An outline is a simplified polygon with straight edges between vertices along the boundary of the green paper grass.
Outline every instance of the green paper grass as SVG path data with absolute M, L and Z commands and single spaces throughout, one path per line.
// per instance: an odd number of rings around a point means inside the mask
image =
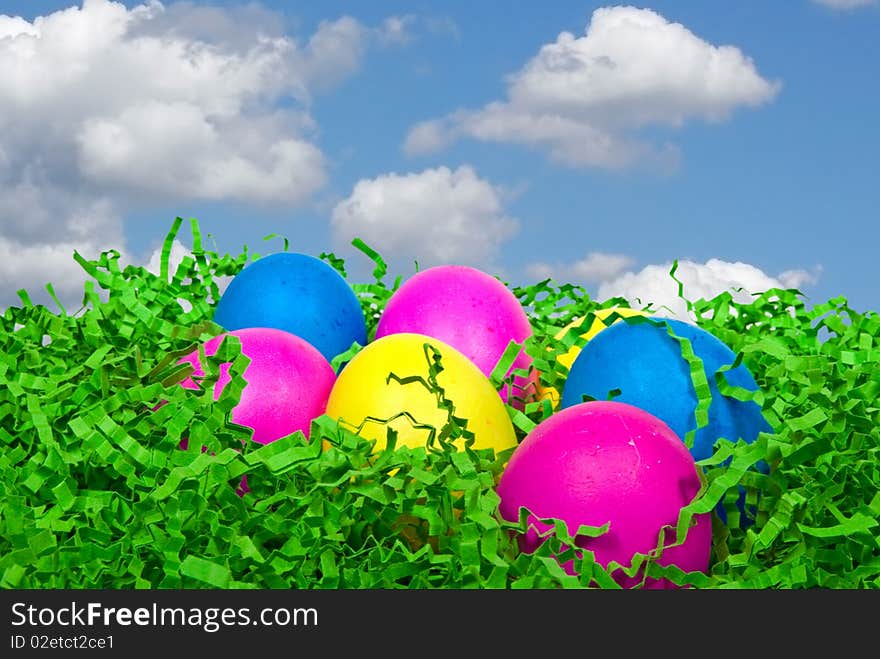
M 526 511 L 517 523 L 500 519 L 495 488 L 508 455 L 470 449 L 467 425 L 435 380 L 443 361 L 426 349 L 431 376 L 419 383 L 435 392 L 450 421 L 425 448 L 398 447 L 393 430 L 383 451 L 326 416 L 314 420 L 309 443 L 300 432 L 264 446 L 251 442 L 249 429 L 230 423 L 229 414 L 241 395 L 247 361 L 234 337 L 223 342 L 215 356 L 201 360 L 207 370 L 196 391 L 179 386 L 193 371 L 176 361 L 222 330 L 210 320 L 220 295 L 218 279 L 236 274 L 258 254 L 222 255 L 205 249 L 197 222 L 191 220 L 193 250 L 172 273 L 169 264 L 171 246 L 184 221 L 177 218 L 164 242 L 160 274 L 122 264 L 113 249 L 94 260 L 73 256 L 89 276 L 79 310 L 65 310 L 48 286 L 58 310 L 32 303 L 27 292 L 0 317 L 0 588 L 439 588 L 615 588 L 613 569 L 697 588 L 879 588 L 880 584 L 880 320 L 876 312 L 858 313 L 841 297 L 807 309 L 798 290 L 771 290 L 742 305 L 727 295 L 687 302 L 702 326 L 730 346 L 761 386 L 757 395 L 728 386 L 723 370 L 715 375 L 721 393 L 759 403 L 774 430 L 750 445 L 719 439 L 714 456 L 701 462 L 704 487 L 673 528 L 665 528 L 656 550 L 624 566 L 596 564 L 590 552 L 574 553 L 575 536 L 597 536 L 608 527 L 571 529 L 554 519 L 546 542 L 532 555 L 518 551 L 517 536 L 525 531 Z M 567 372 L 554 359 L 579 340 L 577 328 L 556 341 L 555 334 L 575 318 L 629 303 L 622 299 L 592 300 L 583 288 L 548 280 L 512 290 L 528 312 L 535 333 L 525 344 L 543 385 L 561 390 Z M 684 540 L 693 514 L 713 514 L 713 551 L 709 574 L 690 574 L 655 563 L 663 548 Z M 375 265 L 372 282 L 349 282 L 361 300 L 371 341 L 382 309 L 402 278 L 386 282 L 388 267 L 377 252 L 357 239 L 353 244 Z M 519 440 L 553 411 L 548 400 L 529 401 L 522 412 L 508 406 Z M 683 356 L 690 362 L 699 398 L 697 421 L 702 424 L 711 399 L 698 362 L 682 339 Z M 231 362 L 232 381 L 216 402 L 210 394 L 223 362 Z M 740 486 L 756 518 L 741 528 L 736 502 Z M 499 385 L 519 347 L 512 345 L 492 375 Z M 331 253 L 319 255 L 345 276 L 346 262 Z M 558 561 L 573 559 L 578 576 L 566 575 Z M 334 363 L 350 360 L 363 347 L 355 344 Z M 235 492 L 245 476 L 250 491 L 242 497 Z M 725 526 L 714 512 L 718 504 L 728 513 Z M 762 461 L 771 466 L 766 475 L 754 468 Z M 650 322 L 639 316 L 620 322 Z

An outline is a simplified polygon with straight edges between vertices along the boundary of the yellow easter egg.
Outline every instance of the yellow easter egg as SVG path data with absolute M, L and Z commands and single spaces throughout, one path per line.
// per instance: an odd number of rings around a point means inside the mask
M 454 416 L 467 419 L 467 429 L 474 434 L 473 450 L 492 448 L 496 453 L 515 446 L 517 442 L 514 429 L 505 405 L 490 381 L 475 364 L 454 348 L 434 338 L 414 333 L 398 333 L 384 336 L 370 343 L 357 353 L 339 374 L 329 396 L 325 413 L 339 421 L 340 425 L 368 439 L 377 439 L 375 450 L 382 450 L 386 443 L 386 428 L 391 427 L 398 433 L 397 444 L 420 448 L 428 443 L 432 426 L 438 435 L 449 420 L 449 411 L 441 406 L 437 395 L 415 377 L 427 382 L 437 354 L 442 368 L 436 376 L 436 382 L 454 406 Z M 456 439 L 458 449 L 464 449 L 464 439 Z
M 605 321 L 612 313 L 616 313 L 618 317 L 611 323 L 618 322 L 621 317 L 648 316 L 646 312 L 625 307 L 611 307 L 597 310 L 593 314 L 593 321 L 587 331 L 579 336 L 579 340 L 569 348 L 567 352 L 560 354 L 557 358 L 557 362 L 570 369 L 574 361 L 585 344 L 601 331 L 609 326 Z M 540 400 L 546 399 L 550 400 L 554 408 L 558 407 L 561 397 L 558 391 L 553 387 L 543 387 L 538 385 L 536 397 Z M 582 326 L 588 316 L 584 316 L 573 321 L 556 333 L 555 339 L 560 340 L 567 334 L 570 329 Z

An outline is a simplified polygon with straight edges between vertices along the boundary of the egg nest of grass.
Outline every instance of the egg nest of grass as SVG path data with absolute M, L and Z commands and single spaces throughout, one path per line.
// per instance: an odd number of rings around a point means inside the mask
M 88 276 L 79 310 L 34 305 L 23 290 L 20 305 L 7 307 L 0 323 L 0 588 L 556 588 L 617 587 L 606 568 L 565 548 L 575 541 L 561 522 L 533 554 L 520 553 L 516 539 L 525 526 L 502 519 L 495 487 L 510 453 L 468 448 L 467 420 L 457 417 L 442 391 L 433 390 L 451 413 L 423 448 L 398 444 L 392 431 L 383 450 L 325 415 L 313 421 L 310 442 L 300 433 L 263 445 L 248 441 L 249 430 L 228 421 L 242 391 L 247 360 L 233 340 L 204 362 L 206 378 L 198 392 L 178 385 L 190 372 L 177 360 L 223 330 L 211 321 L 223 278 L 236 275 L 256 254 L 222 255 L 204 248 L 196 221 L 191 221 L 193 250 L 171 273 L 169 251 L 183 221 L 178 218 L 167 236 L 159 276 L 141 267 L 123 266 L 112 249 L 93 261 L 74 255 Z M 695 588 L 880 588 L 880 315 L 855 311 L 842 296 L 807 308 L 799 291 L 774 289 L 743 305 L 726 294 L 689 303 L 698 323 L 737 353 L 758 381 L 762 411 L 774 430 L 749 444 L 719 440 L 713 458 L 700 462 L 704 487 L 685 513 L 712 511 L 712 552 L 709 572 L 686 574 L 639 554 L 630 569 Z M 525 345 L 544 387 L 562 391 L 567 369 L 555 359 L 578 341 L 577 327 L 559 336 L 560 328 L 607 308 L 630 306 L 624 299 L 593 300 L 582 287 L 546 281 L 511 289 L 526 310 L 534 333 Z M 403 277 L 390 278 L 381 256 L 357 239 L 353 244 L 375 263 L 372 282 L 350 282 L 362 305 L 371 338 L 385 304 Z M 519 441 L 554 410 L 546 397 L 509 411 Z M 232 380 L 216 401 L 209 392 L 223 362 L 230 362 Z M 741 524 L 736 501 L 741 490 L 755 513 L 753 524 Z M 347 277 L 345 261 L 327 252 L 319 256 Z M 558 559 L 574 559 L 576 575 L 561 570 Z M 504 357 L 495 372 L 506 373 L 516 351 Z M 250 490 L 242 497 L 235 491 L 244 476 Z M 431 372 L 420 385 L 437 388 Z M 766 474 L 753 468 L 762 461 L 771 467 Z M 719 504 L 727 514 L 723 523 L 716 512 Z M 338 363 L 357 354 L 356 345 Z M 579 529 L 594 536 L 603 529 Z

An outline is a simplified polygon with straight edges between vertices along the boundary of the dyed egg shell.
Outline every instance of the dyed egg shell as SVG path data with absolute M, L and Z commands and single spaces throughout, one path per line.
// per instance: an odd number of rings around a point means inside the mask
M 393 419 L 388 425 L 398 432 L 398 443 L 412 447 L 426 446 L 431 431 L 413 424 L 426 424 L 440 431 L 448 421 L 448 412 L 438 406 L 437 396 L 420 382 L 402 384 L 388 375 L 393 374 L 399 378 L 418 376 L 427 381 L 433 353 L 425 344 L 440 353 L 442 370 L 437 376 L 437 383 L 455 406 L 454 416 L 467 419 L 467 429 L 474 433 L 473 449 L 493 448 L 496 452 L 516 446 L 516 436 L 507 409 L 488 378 L 466 357 L 450 346 L 432 337 L 409 333 L 398 333 L 376 339 L 358 352 L 340 373 L 330 393 L 326 411 L 329 416 L 338 420 L 340 424 L 368 439 L 377 439 L 376 450 L 385 448 L 386 425 L 369 419 Z M 406 412 L 412 417 L 412 421 L 401 414 Z
M 489 377 L 511 341 L 522 344 L 532 333 L 530 322 L 519 301 L 505 285 L 494 277 L 475 268 L 457 265 L 445 265 L 426 269 L 413 276 L 391 295 L 379 319 L 376 332 L 376 339 L 399 333 L 416 333 L 433 337 L 453 347 L 474 363 L 485 376 Z M 516 376 L 513 387 L 505 384 L 500 392 L 502 401 L 516 403 L 533 397 L 538 376 L 534 374 L 528 378 Z M 517 369 L 529 370 L 532 360 L 522 349 L 506 375 Z
M 363 346 L 367 340 L 365 318 L 357 296 L 343 277 L 328 264 L 314 257 L 302 254 L 282 252 L 263 257 L 249 264 L 232 279 L 218 303 L 213 316 L 214 322 L 229 331 L 253 327 L 279 328 L 300 337 L 319 350 L 328 361 L 349 349 L 354 341 Z
M 609 531 L 598 538 L 576 538 L 577 547 L 593 551 L 597 562 L 606 568 L 612 560 L 628 568 L 636 552 L 646 554 L 656 548 L 662 527 L 671 525 L 664 538 L 666 545 L 674 544 L 674 531 L 681 509 L 692 501 L 701 487 L 696 464 L 682 442 L 665 423 L 644 411 L 625 403 L 596 401 L 571 406 L 552 415 L 535 427 L 514 451 L 503 472 L 497 489 L 502 517 L 516 523 L 521 506 L 530 511 L 528 532 L 518 537 L 521 549 L 530 554 L 546 539 L 540 535 L 553 527 L 538 521 L 540 517 L 564 520 L 571 535 L 582 525 L 599 526 L 610 523 Z M 707 512 L 696 516 L 683 544 L 664 549 L 657 564 L 674 565 L 687 572 L 708 571 L 711 549 L 711 518 Z M 629 577 L 618 570 L 611 575 L 623 587 L 630 588 L 641 583 L 641 578 Z M 654 589 L 673 586 L 667 579 L 647 579 L 645 585 Z M 562 566 L 570 574 L 575 574 L 572 560 Z
M 698 402 L 691 377 L 689 364 L 683 356 L 680 343 L 666 332 L 669 326 L 675 335 L 688 339 L 696 356 L 701 359 L 712 396 L 708 425 L 696 431 L 691 452 L 695 460 L 700 461 L 712 455 L 715 442 L 720 438 L 753 442 L 760 432 L 773 432 L 757 403 L 724 396 L 719 391 L 714 375 L 719 368 L 732 364 L 736 357 L 733 351 L 707 330 L 676 320 L 655 318 L 656 323 L 617 323 L 602 331 L 584 346 L 572 365 L 563 390 L 561 407 L 565 408 L 582 403 L 584 394 L 599 400 L 607 400 L 610 390 L 619 389 L 621 393 L 614 400 L 636 406 L 660 418 L 684 441 L 687 432 L 697 427 L 695 413 Z M 722 374 L 731 385 L 753 391 L 759 388 L 745 364 Z
M 593 314 L 593 320 L 588 330 L 579 336 L 579 341 L 571 346 L 566 352 L 557 356 L 556 361 L 569 369 L 580 352 L 584 344 L 610 325 L 618 322 L 623 318 L 639 316 L 648 316 L 647 312 L 625 307 L 610 307 L 597 310 Z M 561 396 L 555 387 L 543 387 L 538 383 L 537 390 L 538 399 L 548 398 L 552 403 L 554 408 L 558 407 Z M 571 329 L 581 327 L 586 320 L 587 315 L 573 321 L 560 330 L 555 336 L 555 340 L 562 340 Z M 618 316 L 610 324 L 606 322 L 608 318 L 613 313 Z
M 254 429 L 252 439 L 263 445 L 300 430 L 308 437 L 311 421 L 324 413 L 327 401 L 336 376 L 330 364 L 318 350 L 301 338 L 284 331 L 271 328 L 248 328 L 222 334 L 207 341 L 204 346 L 206 356 L 214 355 L 227 334 L 238 337 L 241 344 L 241 352 L 251 360 L 242 374 L 246 382 L 238 402 L 231 415 L 232 422 Z M 220 372 L 214 387 L 214 400 L 219 399 L 222 390 L 231 380 L 229 373 L 230 363 L 220 365 Z M 197 350 L 179 360 L 193 364 L 195 377 L 204 375 Z M 185 388 L 198 389 L 197 385 L 190 377 L 180 383 Z

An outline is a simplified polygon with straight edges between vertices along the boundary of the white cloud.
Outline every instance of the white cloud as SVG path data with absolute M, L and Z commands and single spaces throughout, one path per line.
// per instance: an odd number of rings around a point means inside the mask
M 81 301 L 86 273 L 72 257 L 77 250 L 87 259 L 97 258 L 103 250 L 115 249 L 125 255 L 125 245 L 117 209 L 111 200 L 103 197 L 94 197 L 61 187 L 46 184 L 39 186 L 28 180 L 5 184 L 0 174 L 0 309 L 21 303 L 15 291 L 25 288 L 35 303 L 48 303 L 50 299 L 45 290 L 46 283 L 51 283 L 62 302 L 69 307 Z
M 30 20 L 0 14 L 0 248 L 5 260 L 0 265 L 1 303 L 16 303 L 15 289 L 40 289 L 50 280 L 58 289 L 81 293 L 84 274 L 72 258 L 74 248 L 94 256 L 106 249 L 125 250 L 122 221 L 128 210 L 184 200 L 236 201 L 281 204 L 290 207 L 305 203 L 326 183 L 326 159 L 314 140 L 318 128 L 309 113 L 311 99 L 357 71 L 370 45 L 391 45 L 405 39 L 408 22 L 391 20 L 370 28 L 347 16 L 323 22 L 302 42 L 286 33 L 283 17 L 254 3 L 238 7 L 208 7 L 184 1 L 166 6 L 154 0 L 131 6 L 105 0 L 86 0 L 81 4 Z
M 759 294 L 773 288 L 798 288 L 805 284 L 815 283 L 822 269 L 820 267 L 814 275 L 802 270 L 788 270 L 775 277 L 767 274 L 753 265 L 741 262 L 729 262 L 718 259 L 711 259 L 703 264 L 687 260 L 679 262 L 674 277 L 683 283 L 683 295 L 693 302 L 703 298 L 709 300 L 724 292 L 730 292 L 734 302 L 748 303 L 754 300 L 754 294 Z M 597 299 L 603 301 L 613 297 L 624 297 L 635 307 L 644 308 L 651 302 L 660 315 L 693 321 L 695 317 L 688 313 L 686 304 L 678 295 L 678 285 L 669 274 L 673 263 L 647 265 L 639 272 L 628 272 L 610 280 L 602 282 L 598 288 Z
M 56 242 L 52 244 L 25 244 L 0 236 L 0 282 L 24 282 L 28 284 L 3 289 L 0 298 L 0 311 L 10 305 L 21 306 L 21 301 L 15 292 L 24 287 L 34 304 L 44 304 L 54 308 L 45 287 L 47 283 L 51 283 L 56 294 L 69 313 L 73 313 L 83 298 L 83 286 L 86 276 L 80 265 L 73 258 L 74 252 L 79 251 L 85 258 L 94 259 L 108 247 L 86 242 Z
M 416 21 L 416 17 L 412 15 L 404 16 L 392 16 L 385 19 L 380 27 L 376 31 L 376 35 L 380 43 L 384 45 L 400 45 L 410 43 L 414 38 L 412 31 L 413 26 Z
M 814 3 L 822 5 L 835 10 L 849 10 L 876 5 L 878 4 L 878 0 L 813 0 Z
M 526 268 L 526 272 L 529 277 L 536 280 L 551 278 L 559 282 L 572 283 L 596 283 L 613 279 L 625 271 L 634 261 L 630 256 L 597 252 L 591 252 L 585 258 L 571 263 L 557 264 L 552 264 L 541 262 L 529 264 Z
M 132 35 L 141 36 L 180 38 L 218 45 L 223 48 L 244 52 L 252 48 L 256 34 L 268 39 L 283 38 L 287 26 L 283 16 L 257 3 L 220 6 L 197 4 L 188 0 L 179 0 L 161 7 L 161 11 L 153 12 L 148 20 L 132 26 Z
M 322 21 L 314 35 L 310 39 L 304 51 L 301 61 L 307 73 L 306 78 L 310 86 L 324 89 L 336 84 L 358 70 L 366 46 L 365 39 L 368 30 L 360 23 L 351 17 L 343 17 L 334 21 Z
M 445 166 L 402 175 L 393 173 L 359 181 L 348 198 L 338 203 L 331 214 L 334 239 L 338 245 L 347 245 L 354 237 L 360 237 L 392 263 L 411 263 L 418 258 L 420 266 L 448 263 L 486 267 L 496 257 L 499 247 L 515 233 L 519 223 L 504 214 L 501 189 L 478 177 L 470 166 L 462 166 L 453 171 Z
M 324 87 L 354 72 L 363 52 L 362 26 L 349 17 L 322 24 L 304 47 L 285 36 L 267 36 L 243 26 L 236 42 L 229 44 L 209 39 L 201 25 L 202 41 L 186 34 L 190 21 L 161 32 L 150 23 L 164 18 L 165 8 L 156 2 L 131 8 L 104 0 L 94 0 L 29 22 L 0 17 L 0 99 L 0 117 L 9 130 L 4 139 L 11 141 L 12 161 L 53 170 L 75 167 L 67 176 L 78 176 L 97 188 L 163 195 L 173 198 L 230 199 L 297 204 L 307 198 L 325 183 L 324 157 L 311 140 L 314 124 L 302 110 L 278 110 L 274 103 L 288 97 L 307 104 L 310 90 L 318 80 Z M 250 34 L 250 44 L 242 44 L 243 34 Z M 217 19 L 217 29 L 224 33 L 227 28 Z M 203 15 L 204 8 L 190 8 Z
M 84 177 L 97 183 L 114 184 L 139 191 L 178 198 L 192 197 L 212 200 L 235 199 L 258 202 L 265 201 L 300 203 L 325 183 L 324 158 L 317 146 L 302 140 L 284 138 L 247 140 L 247 124 L 236 119 L 227 123 L 224 129 L 211 122 L 202 109 L 193 104 L 144 101 L 139 105 L 131 105 L 112 119 L 94 118 L 85 120 L 76 138 L 79 145 L 79 167 Z M 235 142 L 229 138 L 240 133 L 243 139 Z
M 814 272 L 809 272 L 803 269 L 798 269 L 786 270 L 779 274 L 778 278 L 785 288 L 801 289 L 803 287 L 817 283 L 823 269 L 821 265 L 815 268 Z
M 524 67 L 507 79 L 507 100 L 493 102 L 477 110 L 459 110 L 443 118 L 423 122 L 413 127 L 404 143 L 404 151 L 411 155 L 433 152 L 461 138 L 522 144 L 547 151 L 552 159 L 568 165 L 619 168 L 639 162 L 674 164 L 679 156 L 675 145 L 650 143 L 635 134 L 645 126 L 679 127 L 693 118 L 713 122 L 725 120 L 738 106 L 758 106 L 773 99 L 781 84 L 761 78 L 751 60 L 734 46 L 709 44 L 678 23 L 670 22 L 652 10 L 629 7 L 597 8 L 583 37 L 563 31 L 554 43 L 546 44 Z
M 455 123 L 451 120 L 432 120 L 418 123 L 408 132 L 404 146 L 405 152 L 411 155 L 436 152 L 446 147 L 456 139 Z

